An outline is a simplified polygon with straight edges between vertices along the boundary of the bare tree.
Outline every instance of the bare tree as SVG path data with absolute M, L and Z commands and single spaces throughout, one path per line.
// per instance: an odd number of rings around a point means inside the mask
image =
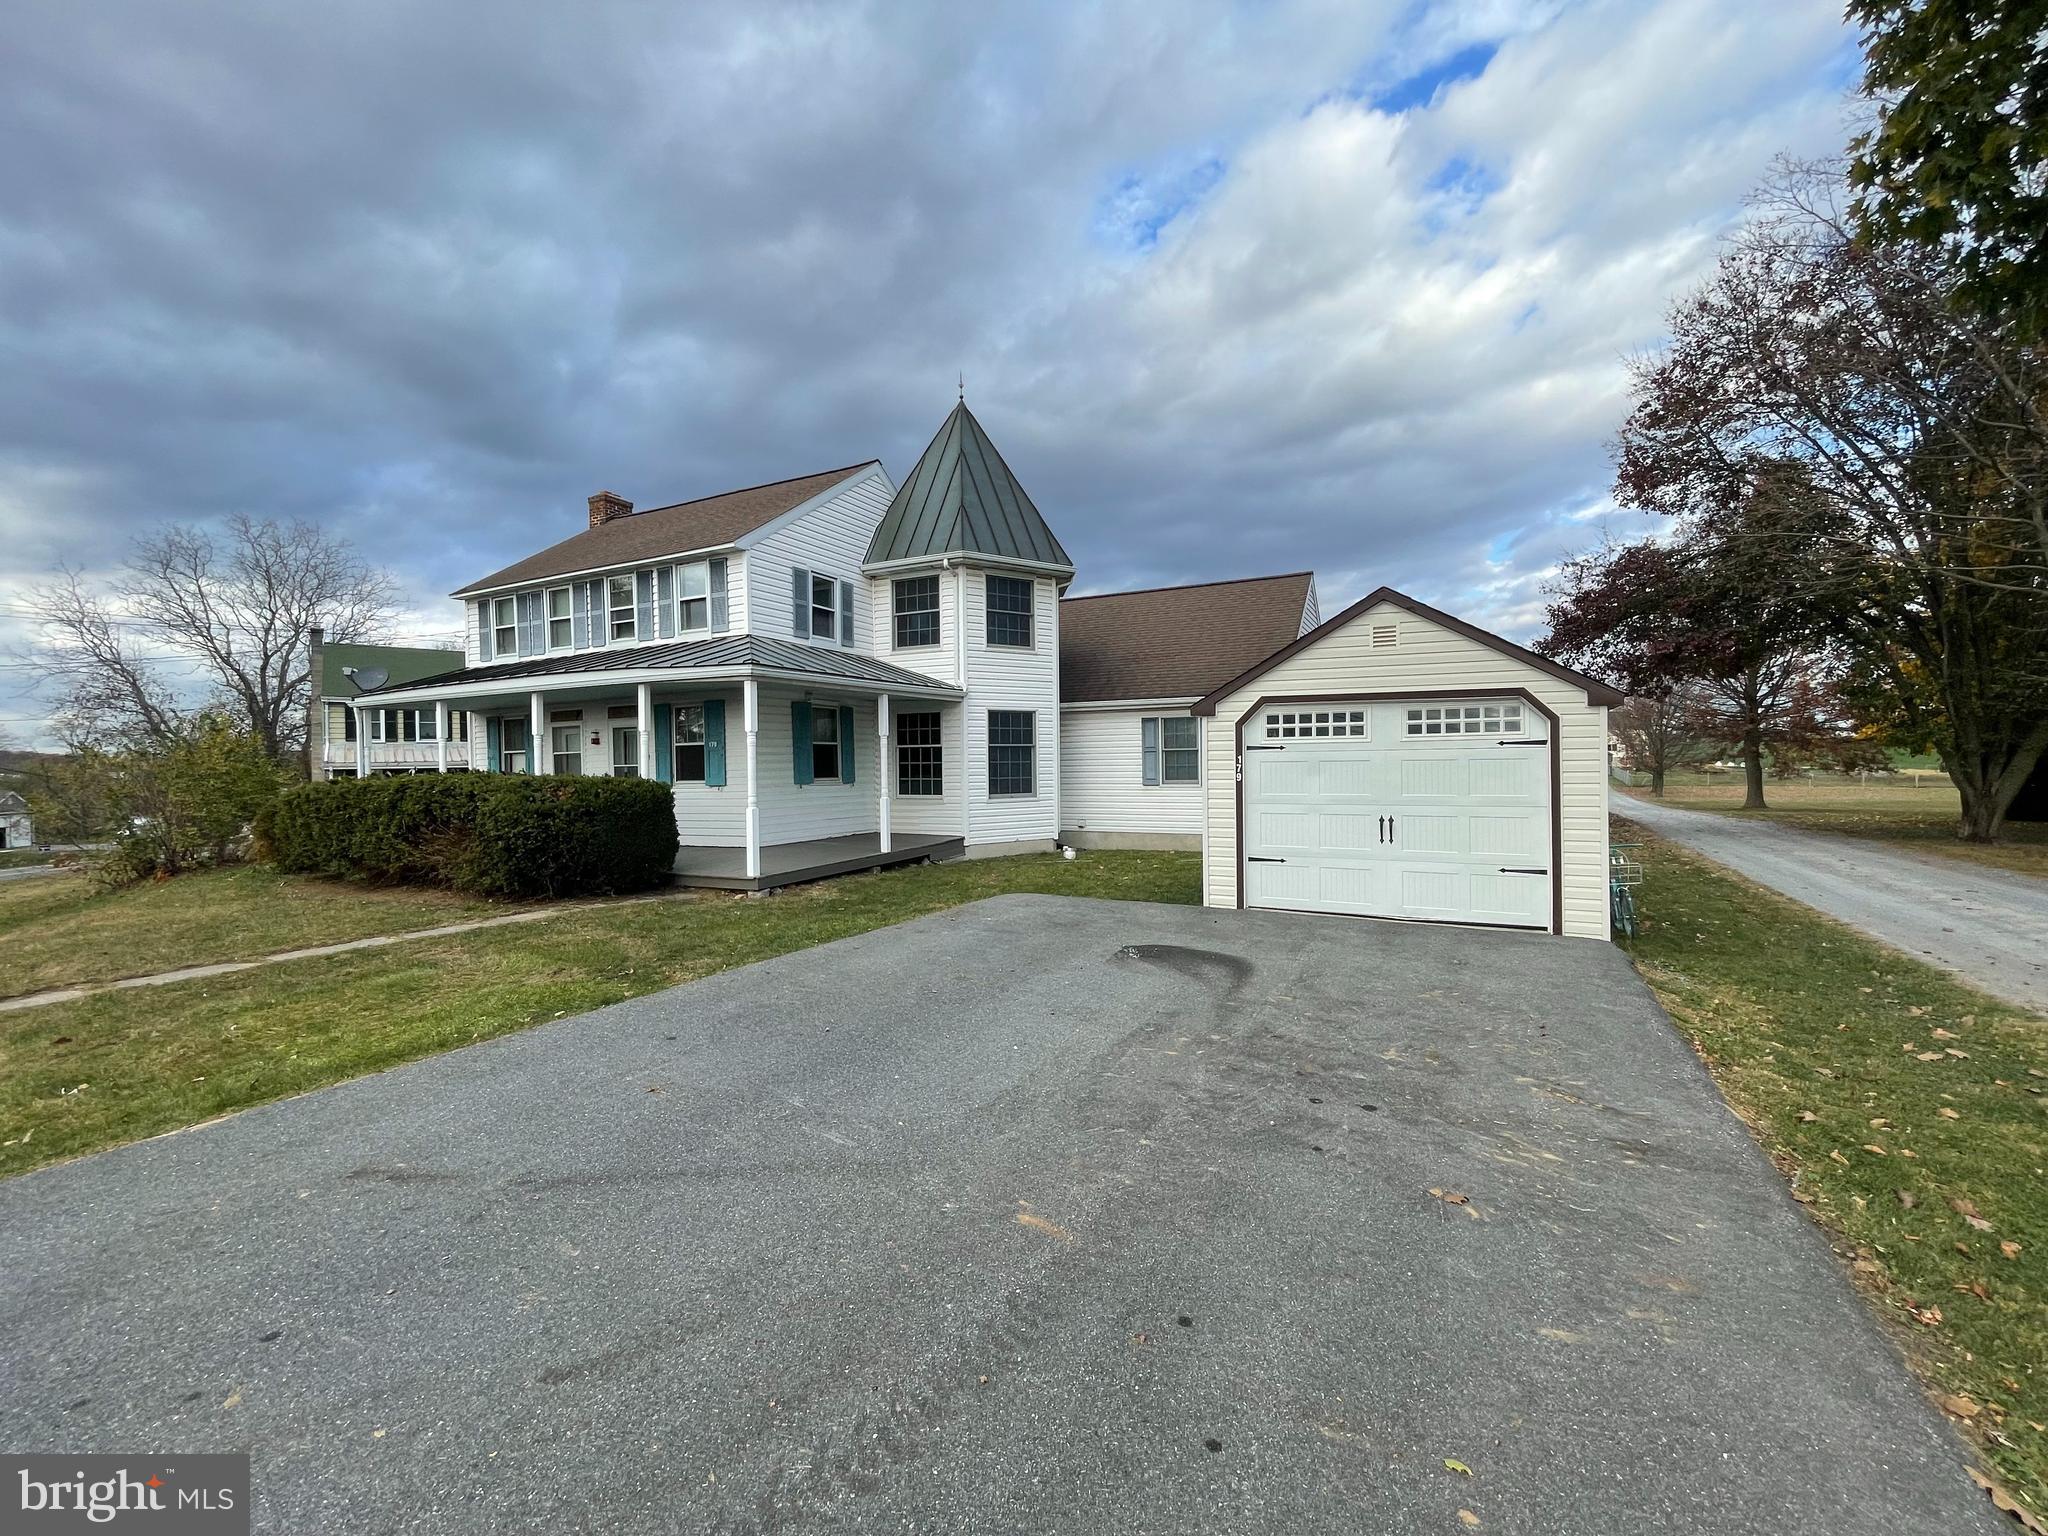
M 1629 767 L 1650 774 L 1652 795 L 1663 796 L 1668 775 L 1675 770 L 1712 760 L 1721 743 L 1702 731 L 1703 704 L 1687 688 L 1673 688 L 1656 696 L 1632 698 L 1610 714 L 1610 731 L 1618 740 Z
M 30 594 L 27 607 L 45 636 L 30 658 L 60 691 L 60 719 L 77 741 L 168 743 L 185 723 L 178 690 L 163 676 L 166 665 L 196 666 L 212 695 L 204 701 L 255 736 L 267 754 L 280 762 L 302 749 L 310 686 L 307 641 L 315 625 L 339 642 L 370 640 L 394 617 L 397 589 L 387 574 L 363 561 L 345 542 L 305 522 L 281 523 L 235 515 L 218 537 L 194 526 L 173 526 L 137 542 L 110 595 L 91 592 L 76 573 Z

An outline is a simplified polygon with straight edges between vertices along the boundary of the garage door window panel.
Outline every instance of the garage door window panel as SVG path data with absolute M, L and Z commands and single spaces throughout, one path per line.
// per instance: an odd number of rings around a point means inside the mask
M 1524 713 L 1521 704 L 1494 702 L 1493 703 L 1428 705 L 1407 708 L 1405 716 L 1405 734 L 1411 737 L 1502 735 L 1520 735 L 1524 727 Z
M 1264 734 L 1267 740 L 1330 738 L 1366 738 L 1368 734 L 1368 712 L 1362 708 L 1313 709 L 1269 711 L 1264 718 Z

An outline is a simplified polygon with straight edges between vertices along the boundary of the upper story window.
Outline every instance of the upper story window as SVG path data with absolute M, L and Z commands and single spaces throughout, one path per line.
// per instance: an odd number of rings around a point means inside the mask
M 936 645 L 940 643 L 939 579 L 936 574 L 898 579 L 893 584 L 894 643 L 898 649 Z
M 1032 620 L 1035 583 L 1030 580 L 990 574 L 986 578 L 986 640 L 988 645 L 1027 649 L 1033 646 Z
M 548 650 L 562 650 L 573 648 L 573 619 L 570 587 L 553 588 L 547 593 Z
M 810 576 L 811 598 L 811 632 L 814 637 L 836 640 L 838 633 L 838 585 L 833 578 L 814 573 Z
M 679 626 L 683 632 L 708 630 L 711 626 L 711 588 L 709 562 L 697 562 L 677 567 Z
M 608 583 L 608 598 L 609 635 L 612 641 L 631 641 L 637 639 L 635 579 L 630 573 L 610 577 Z
M 492 622 L 494 646 L 494 654 L 500 657 L 517 655 L 517 620 L 515 599 L 509 595 L 495 598 L 492 604 Z

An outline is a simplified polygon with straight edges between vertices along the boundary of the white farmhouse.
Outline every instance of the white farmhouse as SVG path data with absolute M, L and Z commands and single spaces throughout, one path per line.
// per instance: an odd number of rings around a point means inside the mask
M 0 850 L 19 849 L 33 846 L 33 830 L 29 806 L 22 795 L 12 790 L 0 790 Z
M 1075 571 L 1068 552 L 963 402 L 900 484 L 876 460 L 644 511 L 609 490 L 589 497 L 587 524 L 570 537 L 461 588 L 468 642 L 458 670 L 324 700 L 355 712 L 360 771 L 371 771 L 372 720 L 413 719 L 408 766 L 493 772 L 641 776 L 673 786 L 682 883 L 751 890 L 895 863 L 1084 846 L 1200 847 L 1210 903 L 1509 925 L 1605 937 L 1605 827 L 1604 720 L 1611 689 L 1387 590 L 1322 624 L 1310 573 L 1066 599 Z

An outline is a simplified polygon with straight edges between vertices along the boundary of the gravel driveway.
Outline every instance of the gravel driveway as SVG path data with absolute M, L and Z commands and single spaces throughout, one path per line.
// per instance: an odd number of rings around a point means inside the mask
M 2048 1014 L 2048 880 L 1927 855 L 1900 852 L 1855 839 L 1806 831 L 1759 819 L 1683 809 L 1616 793 L 1611 808 L 1767 887 L 1816 909 L 1886 944 L 1950 971 L 1985 992 Z
M 16 1450 L 254 1451 L 257 1529 L 273 1532 L 1413 1532 L 1507 1533 L 1992 1532 L 2003 1528 L 1964 1477 L 1962 1448 L 1924 1401 L 1811 1226 L 1615 948 L 1533 935 L 1013 895 L 823 947 L 0 1184 L 0 1443 Z

